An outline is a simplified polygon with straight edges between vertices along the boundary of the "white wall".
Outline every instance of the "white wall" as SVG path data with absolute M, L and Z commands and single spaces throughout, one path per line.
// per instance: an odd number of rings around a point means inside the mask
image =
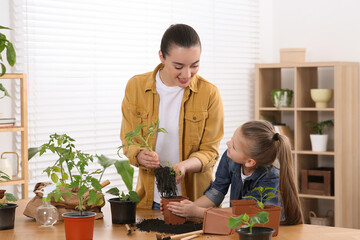
M 304 0 L 300 1 L 296 0 L 260 0 L 263 11 L 261 25 L 262 40 L 260 44 L 263 50 L 261 54 L 261 62 L 279 62 L 279 48 L 306 48 L 306 61 L 353 61 L 360 62 L 360 31 L 358 25 L 360 21 L 360 1 L 356 0 Z M 272 34 L 266 33 L 271 29 Z M 272 56 L 268 49 L 272 49 Z

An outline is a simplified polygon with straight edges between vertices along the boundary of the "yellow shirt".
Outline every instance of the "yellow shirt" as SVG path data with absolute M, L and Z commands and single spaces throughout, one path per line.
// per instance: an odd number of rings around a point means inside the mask
M 203 195 L 203 191 L 208 187 L 212 178 L 213 167 L 219 158 L 218 149 L 220 141 L 223 137 L 224 115 L 221 97 L 217 87 L 200 76 L 196 74 L 191 80 L 190 85 L 185 88 L 180 110 L 179 123 L 179 138 L 180 162 L 194 156 L 202 162 L 201 172 L 195 173 L 186 173 L 184 178 L 181 183 L 181 187 L 182 195 L 188 197 L 193 201 Z M 156 122 L 158 118 L 159 97 L 156 91 L 155 79 L 157 71 L 163 66 L 161 64 L 156 67 L 154 71 L 134 76 L 128 81 L 125 92 L 125 96 L 122 103 L 122 111 L 123 117 L 121 125 L 121 139 L 125 144 L 125 136 L 129 131 L 133 131 L 136 126 L 140 124 L 148 126 L 153 122 Z M 139 173 L 136 190 L 140 197 L 140 201 L 136 207 L 151 209 L 153 204 L 154 184 L 155 179 L 153 169 L 149 169 L 139 165 L 136 156 L 141 150 L 139 146 L 131 146 L 128 148 L 124 148 L 124 154 L 128 157 L 130 164 L 139 167 Z M 153 150 L 155 146 L 155 135 L 151 140 Z

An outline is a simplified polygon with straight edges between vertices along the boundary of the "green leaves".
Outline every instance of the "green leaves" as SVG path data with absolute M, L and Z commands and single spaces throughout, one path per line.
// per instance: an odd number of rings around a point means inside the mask
M 10 66 L 14 66 L 16 62 L 16 53 L 13 44 L 7 39 L 5 35 L 0 33 L 0 61 L 3 62 L 3 59 L 1 55 L 4 50 L 6 49 L 6 59 Z M 1 64 L 1 70 L 0 77 L 4 75 L 6 72 L 6 68 L 4 64 L 2 62 Z M 0 29 L 11 30 L 10 28 L 6 27 L 0 26 Z
M 126 144 L 121 145 L 118 150 L 118 154 L 120 158 L 121 157 L 119 153 L 122 148 L 128 147 L 132 145 L 136 145 L 142 147 L 140 148 L 145 148 L 153 152 L 152 146 L 151 139 L 157 132 L 167 133 L 167 131 L 163 128 L 159 128 L 159 121 L 158 119 L 155 123 L 151 123 L 149 127 L 148 126 L 147 129 L 145 125 L 138 124 L 140 125 L 136 126 L 134 130 L 129 132 L 125 135 L 125 138 Z M 145 132 L 144 136 L 141 132 Z
M 327 121 L 315 122 L 311 121 L 307 121 L 306 124 L 311 125 L 313 129 L 314 133 L 322 135 L 324 131 L 325 127 L 335 126 L 334 125 L 333 120 L 325 120 Z
M 269 200 L 276 197 L 276 195 L 272 192 L 266 192 L 272 190 L 278 192 L 278 190 L 274 188 L 270 187 L 267 187 L 265 188 L 261 186 L 253 188 L 250 192 L 251 193 L 255 191 L 258 191 L 259 193 L 260 199 L 255 198 L 257 197 L 251 196 L 245 196 L 242 198 L 249 199 L 253 199 L 256 201 L 257 201 L 258 206 L 262 209 L 264 209 L 264 203 Z
M 119 161 L 119 160 L 115 162 L 114 165 L 120 175 L 126 186 L 129 191 L 133 190 L 132 189 L 133 181 L 134 169 L 132 168 L 127 160 Z
M 228 221 L 228 227 L 231 228 L 236 228 L 242 225 L 243 229 L 245 227 L 250 227 L 250 233 L 252 233 L 252 228 L 254 224 L 264 224 L 268 222 L 269 220 L 268 216 L 269 214 L 268 212 L 262 211 L 263 212 L 259 212 L 254 216 L 250 218 L 246 213 L 241 215 L 237 217 L 230 217 Z

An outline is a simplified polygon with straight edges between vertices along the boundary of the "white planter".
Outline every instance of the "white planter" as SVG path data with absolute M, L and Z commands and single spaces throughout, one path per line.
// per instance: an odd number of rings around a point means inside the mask
M 327 147 L 328 135 L 324 134 L 323 135 L 315 134 L 310 134 L 310 138 L 312 147 L 312 151 L 321 152 L 327 151 Z

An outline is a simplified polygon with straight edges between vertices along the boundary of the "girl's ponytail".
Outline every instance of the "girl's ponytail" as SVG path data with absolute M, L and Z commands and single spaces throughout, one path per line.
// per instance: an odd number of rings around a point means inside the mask
M 280 164 L 280 174 L 279 191 L 280 193 L 285 215 L 285 220 L 280 224 L 289 225 L 293 225 L 303 223 L 302 216 L 300 200 L 299 198 L 297 189 L 295 184 L 293 163 L 291 149 L 291 145 L 287 137 L 278 134 L 278 139 L 276 145 L 278 145 L 278 149 L 277 158 Z

